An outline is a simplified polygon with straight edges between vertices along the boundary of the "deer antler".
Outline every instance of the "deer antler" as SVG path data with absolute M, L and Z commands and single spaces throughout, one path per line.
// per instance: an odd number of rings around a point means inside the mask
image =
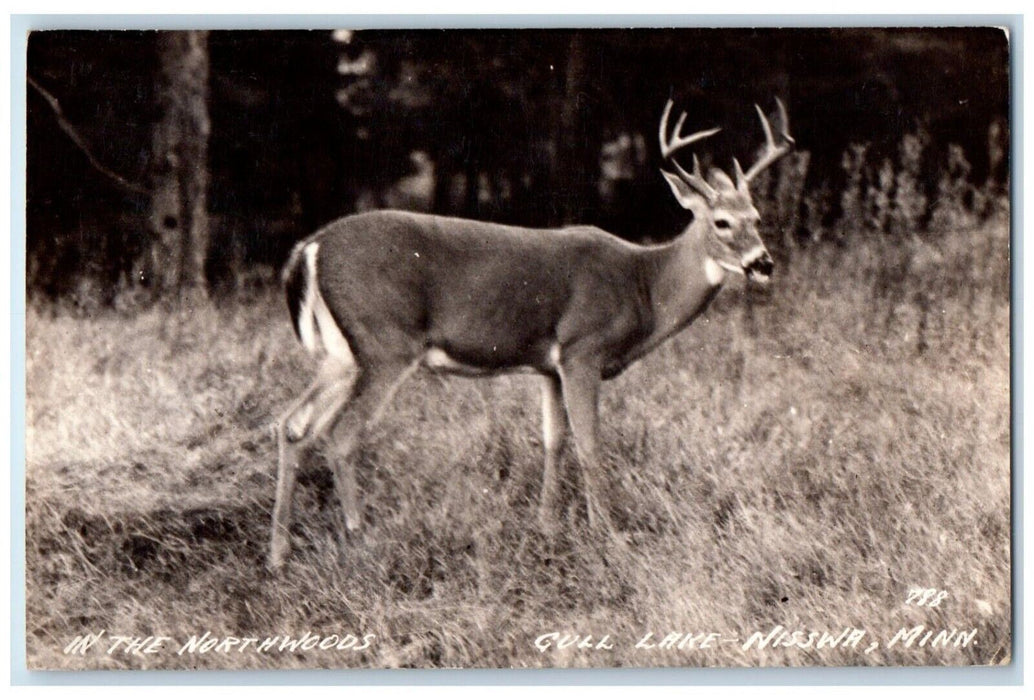
M 722 129 L 716 128 L 700 131 L 684 137 L 679 135 L 687 115 L 686 112 L 682 112 L 672 133 L 673 138 L 669 140 L 667 136 L 667 122 L 674 102 L 669 98 L 666 104 L 662 117 L 659 130 L 659 136 L 662 156 L 667 160 L 675 151 L 717 133 Z
M 748 183 L 763 170 L 786 154 L 793 148 L 795 141 L 789 133 L 788 119 L 784 103 L 776 97 L 778 123 L 779 143 L 774 139 L 772 127 L 760 106 L 754 105 L 760 118 L 766 139 L 765 150 L 757 161 L 748 170 L 744 175 L 737 162 L 736 173 L 739 184 L 744 185 Z
M 672 158 L 675 151 L 719 132 L 721 128 L 715 128 L 701 131 L 685 136 L 680 135 L 686 116 L 686 112 L 682 112 L 669 139 L 668 132 L 668 119 L 674 102 L 669 97 L 663 112 L 659 128 L 660 151 L 663 158 L 671 163 L 681 178 L 713 204 L 718 197 L 718 193 L 702 176 L 698 159 L 693 155 L 694 169 L 692 173 L 686 171 Z

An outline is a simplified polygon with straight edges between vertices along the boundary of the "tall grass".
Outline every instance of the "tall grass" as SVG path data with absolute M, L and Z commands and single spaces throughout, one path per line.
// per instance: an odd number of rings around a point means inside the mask
M 602 398 L 602 435 L 615 521 L 630 545 L 625 550 L 587 529 L 573 483 L 566 485 L 563 525 L 555 536 L 539 531 L 534 515 L 541 469 L 537 383 L 523 376 L 476 381 L 417 376 L 405 387 L 359 456 L 364 528 L 358 536 L 339 537 L 340 518 L 323 455 L 310 455 L 296 499 L 295 550 L 286 573 L 273 578 L 264 567 L 277 457 L 269 425 L 304 386 L 313 368 L 292 334 L 278 294 L 261 294 L 232 305 L 83 318 L 49 308 L 29 308 L 27 323 L 27 644 L 32 668 L 457 667 L 952 664 L 1000 664 L 1010 653 L 1010 484 L 1008 230 L 996 226 L 891 242 L 881 236 L 797 252 L 744 320 L 743 289 L 729 288 L 693 327 L 606 385 Z M 777 625 L 793 630 L 863 629 L 884 643 L 903 627 L 977 629 L 976 646 L 862 649 L 741 648 L 748 635 Z M 329 634 L 377 635 L 365 649 L 175 654 L 181 644 L 205 632 L 221 637 Z M 108 634 L 173 637 L 162 654 L 62 654 L 77 635 L 104 629 Z M 645 633 L 714 632 L 740 641 L 689 651 L 634 648 Z M 614 649 L 536 649 L 535 639 L 551 632 L 609 635 Z M 910 587 L 945 589 L 950 596 L 935 609 L 905 604 Z

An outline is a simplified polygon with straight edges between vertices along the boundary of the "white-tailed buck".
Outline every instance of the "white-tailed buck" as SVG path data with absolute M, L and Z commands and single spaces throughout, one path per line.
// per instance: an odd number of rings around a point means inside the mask
M 675 171 L 661 170 L 679 204 L 694 214 L 691 224 L 670 244 L 635 246 L 593 226 L 541 230 L 397 211 L 377 211 L 339 219 L 295 246 L 284 271 L 286 294 L 296 332 L 308 351 L 325 357 L 317 378 L 278 422 L 279 464 L 269 563 L 274 570 L 284 564 L 290 548 L 289 521 L 300 451 L 327 431 L 338 452 L 333 474 L 348 530 L 360 527 L 353 453 L 364 432 L 375 423 L 402 383 L 418 368 L 477 377 L 510 372 L 529 372 L 541 375 L 545 463 L 538 518 L 548 525 L 552 521 L 558 462 L 568 420 L 577 451 L 590 527 L 610 525 L 607 500 L 599 488 L 598 401 L 600 381 L 613 377 L 687 325 L 706 308 L 723 283 L 727 271 L 766 280 L 774 265 L 758 233 L 759 215 L 751 200 L 750 180 L 792 148 L 785 109 L 778 101 L 773 125 L 758 108 L 767 143 L 758 161 L 746 172 L 734 161 L 734 179 L 715 167 L 703 176 L 696 156 L 690 173 L 673 160 L 674 152 L 717 132 L 718 128 L 681 136 L 685 112 L 670 134 L 667 124 L 672 105 L 669 99 L 660 122 L 660 153 Z

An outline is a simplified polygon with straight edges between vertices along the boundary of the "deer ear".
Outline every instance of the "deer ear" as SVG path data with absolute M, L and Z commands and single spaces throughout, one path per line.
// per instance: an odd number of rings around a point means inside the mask
M 681 178 L 677 175 L 662 169 L 660 171 L 671 189 L 673 194 L 680 205 L 685 209 L 692 211 L 696 211 L 702 206 L 707 204 L 706 200 L 698 193 L 694 190 Z

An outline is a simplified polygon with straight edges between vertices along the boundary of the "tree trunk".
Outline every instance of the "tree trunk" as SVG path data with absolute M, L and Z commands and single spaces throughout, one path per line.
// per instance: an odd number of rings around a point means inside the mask
M 209 245 L 209 226 L 207 209 L 208 165 L 208 143 L 211 126 L 208 111 L 208 91 L 209 63 L 206 31 L 163 32 L 158 39 L 161 89 L 159 98 L 160 120 L 155 126 L 153 141 L 151 223 L 155 236 L 151 252 L 151 270 L 156 293 L 163 296 L 178 295 L 182 300 L 207 296 L 205 268 Z

